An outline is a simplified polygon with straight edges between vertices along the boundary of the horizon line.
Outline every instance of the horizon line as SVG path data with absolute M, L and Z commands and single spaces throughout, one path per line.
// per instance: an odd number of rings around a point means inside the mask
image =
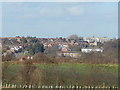
M 0 39 L 5 38 L 19 38 L 26 37 L 24 38 L 29 37 L 44 38 L 62 38 L 60 37 L 64 38 L 68 38 L 70 36 L 64 37 L 60 36 L 56 37 L 44 37 L 32 36 L 3 36 L 1 37 L 0 35 Z M 103 37 L 95 36 L 78 36 L 79 38 L 82 37 L 89 37 L 102 38 L 108 38 L 113 39 L 118 37 L 113 37 L 101 36 Z

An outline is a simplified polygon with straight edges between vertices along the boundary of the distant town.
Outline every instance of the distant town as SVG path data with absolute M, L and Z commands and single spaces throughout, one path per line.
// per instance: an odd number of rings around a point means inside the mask
M 81 0 L 77 0 L 78 2 L 71 0 L 67 0 L 64 2 L 60 0 L 60 2 L 54 2 L 50 0 L 43 2 L 36 2 L 40 0 L 2 0 L 1 7 L 2 13 L 0 14 L 1 18 L 0 17 L 1 23 L 0 41 L 1 69 L 1 76 L 0 87 L 3 90 L 9 89 L 14 90 L 20 89 L 29 90 L 27 89 L 36 90 L 42 90 L 46 89 L 51 90 L 109 90 L 118 90 L 120 82 L 119 81 L 120 75 L 117 73 L 120 72 L 119 65 L 119 60 L 120 50 L 118 50 L 120 47 L 120 38 L 118 35 L 118 15 L 118 10 L 119 6 L 117 2 L 103 2 L 109 0 L 102 0 L 98 2 L 98 0 L 91 1 L 85 0 L 81 2 Z
M 80 37 L 76 35 L 71 35 L 67 38 L 60 37 L 58 38 L 47 38 L 25 37 L 19 37 L 21 36 L 13 37 L 4 37 L 0 38 L 2 42 L 0 44 L 2 52 L 2 83 L 3 88 L 21 88 L 20 85 L 23 85 L 23 89 L 25 84 L 27 89 L 30 85 L 37 85 L 37 87 L 41 85 L 52 86 L 50 85 L 56 86 L 60 86 L 60 85 L 64 86 L 69 85 L 79 85 L 84 86 L 88 85 L 95 86 L 103 86 L 103 82 L 107 86 L 112 86 L 110 85 L 116 86 L 118 85 L 117 80 L 118 82 L 118 43 L 119 39 L 111 39 L 107 37 Z M 15 83 L 16 87 L 12 87 L 13 83 Z
M 31 59 L 33 58 L 32 55 L 34 55 L 36 53 L 43 52 L 48 55 L 52 56 L 65 57 L 77 58 L 81 57 L 81 53 L 85 53 L 98 52 L 103 52 L 104 50 L 104 46 L 103 48 L 104 43 L 110 41 L 114 40 L 116 39 L 111 39 L 107 37 L 79 37 L 76 35 L 72 35 L 67 38 L 61 38 L 63 37 L 55 38 L 44 38 L 28 37 L 19 37 L 21 36 L 13 37 L 2 37 L 0 38 L 2 41 L 0 44 L 0 45 L 2 48 L 2 56 L 4 56 L 8 54 L 6 53 L 10 53 L 14 55 L 15 55 L 15 57 L 20 59 L 20 58 L 24 56 L 25 57 L 26 55 L 28 59 L 31 58 Z M 33 46 L 33 43 L 37 43 L 35 42 L 40 42 L 43 46 L 42 48 L 43 50 L 35 52 L 35 50 L 32 51 L 32 48 L 30 51 L 31 46 Z M 2 45 L 3 43 L 3 47 Z

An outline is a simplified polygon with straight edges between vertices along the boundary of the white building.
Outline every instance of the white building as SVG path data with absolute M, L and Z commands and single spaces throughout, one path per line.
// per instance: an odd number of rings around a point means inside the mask
M 93 48 L 85 48 L 81 49 L 81 52 L 85 53 L 96 52 L 103 52 L 103 49 L 99 48 L 91 49 Z
M 83 37 L 83 40 L 86 41 L 91 42 L 96 41 L 94 42 L 99 42 L 103 43 L 111 40 L 110 38 L 104 37 Z
M 76 52 L 61 52 L 56 54 L 59 56 L 63 56 L 68 57 L 77 58 L 81 56 L 80 53 Z

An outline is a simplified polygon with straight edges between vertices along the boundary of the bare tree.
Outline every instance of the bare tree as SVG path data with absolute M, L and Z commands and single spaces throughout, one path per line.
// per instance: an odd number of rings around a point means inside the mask
M 68 39 L 77 40 L 79 37 L 75 34 L 71 35 L 68 37 Z

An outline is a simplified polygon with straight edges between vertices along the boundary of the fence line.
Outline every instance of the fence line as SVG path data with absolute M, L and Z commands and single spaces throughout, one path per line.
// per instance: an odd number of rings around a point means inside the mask
M 108 90 L 118 90 L 118 86 L 84 86 L 74 85 L 64 86 L 58 85 L 60 86 L 51 86 L 53 85 L 49 86 L 43 85 L 42 86 L 38 85 L 39 86 L 35 85 L 24 85 L 10 84 L 4 84 L 3 83 L 2 88 L 18 88 L 31 89 L 36 88 L 45 89 L 43 88 L 48 89 L 70 89 L 79 90 L 80 88 L 80 90 L 84 89 L 91 90 L 103 89 Z

